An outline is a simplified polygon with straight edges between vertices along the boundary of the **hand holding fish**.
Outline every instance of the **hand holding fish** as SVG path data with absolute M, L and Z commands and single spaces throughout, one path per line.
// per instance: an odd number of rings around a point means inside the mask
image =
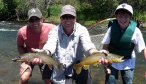
M 32 64 L 37 65 L 38 65 L 42 64 L 42 60 L 39 58 L 35 58 L 32 60 Z M 42 49 L 37 49 L 31 48 L 31 50 L 35 53 L 39 53 L 37 52 L 41 53 L 45 51 Z
M 110 54 L 109 53 L 109 51 L 107 50 L 103 50 L 105 49 L 99 51 L 97 52 L 104 53 L 106 55 Z
M 108 60 L 103 58 L 103 57 L 100 59 L 99 59 L 98 63 L 103 65 L 107 65 L 110 64 Z
M 47 50 L 41 49 L 37 49 L 31 48 L 32 51 L 36 53 L 38 52 L 39 53 L 43 53 L 49 55 L 50 55 L 50 52 Z
M 42 59 L 38 58 L 34 58 L 32 62 L 32 64 L 37 65 L 43 64 L 42 63 Z
M 107 66 L 110 64 L 111 64 L 109 60 L 102 57 L 103 58 L 99 59 L 99 64 L 100 64 L 104 65 L 105 71 L 108 75 L 109 73 L 110 75 L 111 71 Z M 108 54 L 107 53 L 107 55 L 108 55 Z
M 105 59 L 103 56 L 100 60 L 99 58 L 99 62 L 98 60 L 99 64 L 105 65 L 108 65 L 109 63 L 108 59 Z M 109 53 L 109 51 L 105 50 L 101 50 L 97 52 L 105 54 L 106 57 Z
M 42 49 L 38 49 L 32 48 L 30 49 L 34 52 L 44 52 L 44 50 Z
M 38 58 L 34 58 L 32 62 L 32 64 L 38 65 L 42 64 L 42 59 Z M 36 53 L 46 53 L 45 50 L 41 49 L 37 49 L 31 48 L 32 51 Z
M 31 65 L 26 64 L 28 63 L 23 62 L 20 67 L 20 73 L 19 71 L 20 76 L 23 76 L 24 72 L 27 72 L 25 71 L 30 70 L 31 73 L 32 71 L 32 70 L 30 66 Z M 28 71 L 28 73 L 29 73 L 29 72 Z

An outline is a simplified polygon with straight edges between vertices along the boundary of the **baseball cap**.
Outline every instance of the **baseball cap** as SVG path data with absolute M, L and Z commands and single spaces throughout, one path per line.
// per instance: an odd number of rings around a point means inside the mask
M 115 14 L 117 14 L 117 11 L 123 9 L 123 10 L 127 10 L 132 16 L 133 14 L 133 10 L 132 6 L 127 4 L 128 3 L 122 3 L 124 4 L 120 4 L 117 8 L 116 7 Z
M 43 17 L 42 16 L 42 15 L 41 11 L 37 8 L 33 8 L 29 10 L 28 13 L 28 19 L 29 19 L 33 16 L 35 16 L 39 18 Z
M 74 7 L 70 5 L 66 5 L 63 7 L 62 8 L 60 17 L 66 14 L 69 14 L 76 17 L 76 12 Z

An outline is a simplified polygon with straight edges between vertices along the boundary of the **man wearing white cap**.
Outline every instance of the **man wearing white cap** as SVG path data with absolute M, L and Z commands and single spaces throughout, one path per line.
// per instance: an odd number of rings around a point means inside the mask
M 133 77 L 134 73 L 135 63 L 136 58 L 134 49 L 136 49 L 139 53 L 143 51 L 144 51 L 144 55 L 146 59 L 146 56 L 145 43 L 141 32 L 137 26 L 136 28 L 137 24 L 136 22 L 131 20 L 131 18 L 133 14 L 133 10 L 132 6 L 125 3 L 123 3 L 118 6 L 115 11 L 116 19 L 113 20 L 111 25 L 105 35 L 102 41 L 103 47 L 103 49 L 107 50 L 111 53 L 118 54 L 122 56 L 124 56 L 124 61 L 121 63 L 114 63 L 106 69 L 107 71 L 106 76 L 106 80 L 105 84 L 116 84 L 116 79 L 118 79 L 118 74 L 119 70 L 121 72 L 121 76 L 123 81 L 123 84 L 132 84 L 133 82 Z
M 56 26 L 54 24 L 42 23 L 42 15 L 41 11 L 37 8 L 33 8 L 28 11 L 28 25 L 24 26 L 18 30 L 17 39 L 17 45 L 19 53 L 22 54 L 30 52 L 34 52 L 33 49 L 42 49 L 44 45 L 48 39 L 48 34 L 52 29 L 52 28 Z M 24 63 L 21 64 L 20 69 L 20 75 L 21 77 L 20 84 L 28 84 L 28 80 L 29 80 L 32 74 L 32 71 L 34 66 L 38 64 L 36 63 L 29 63 L 29 64 L 24 62 Z M 47 65 L 40 64 L 39 66 L 42 76 L 42 78 L 45 82 L 45 84 L 49 84 L 51 83 L 49 79 L 50 79 L 52 71 L 52 70 L 49 69 Z M 35 58 L 34 60 L 36 60 Z

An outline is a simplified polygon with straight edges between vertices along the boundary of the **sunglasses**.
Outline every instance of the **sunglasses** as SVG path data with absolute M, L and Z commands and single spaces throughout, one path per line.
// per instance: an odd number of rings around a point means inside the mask
M 40 22 L 40 18 L 35 17 L 31 17 L 29 20 L 29 22 L 33 23 L 34 22 Z
M 71 15 L 63 15 L 61 18 L 65 20 L 70 20 L 75 19 L 75 17 Z

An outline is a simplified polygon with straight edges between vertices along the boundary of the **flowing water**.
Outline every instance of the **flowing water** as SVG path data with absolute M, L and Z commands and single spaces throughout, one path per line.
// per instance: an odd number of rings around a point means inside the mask
M 20 63 L 14 63 L 10 60 L 13 58 L 19 55 L 17 51 L 16 43 L 16 39 L 17 31 L 22 25 L 25 25 L 25 23 L 6 22 L 4 21 L 2 22 L 0 22 L 0 84 L 18 84 L 19 80 L 19 71 Z M 146 62 L 142 54 L 137 54 L 137 60 L 135 72 L 134 77 L 134 83 L 132 84 L 146 84 L 146 78 L 144 78 L 144 74 L 146 71 Z M 102 67 L 98 67 L 98 68 L 93 67 L 92 70 L 93 84 L 104 84 L 104 71 Z M 43 81 L 41 79 L 41 75 L 37 66 L 34 69 L 33 74 L 29 82 L 29 84 L 43 84 Z M 98 43 L 96 39 L 91 39 L 95 42 L 96 46 L 100 46 Z M 146 32 L 143 32 L 143 34 L 146 41 Z M 120 80 L 118 84 L 122 83 L 121 82 Z M 92 36 L 95 37 L 97 36 Z
M 0 22 L 0 84 L 18 84 L 20 76 L 19 78 L 19 71 L 20 63 L 15 63 L 11 61 L 11 59 L 19 55 L 17 51 L 16 43 L 16 39 L 17 31 L 22 25 L 25 25 L 25 23 L 18 23 L 12 22 L 8 22 L 2 21 L 4 22 Z M 42 82 L 40 74 L 39 69 L 34 69 L 37 68 L 37 66 L 34 68 L 33 74 L 30 80 L 30 84 L 43 84 L 43 82 Z

